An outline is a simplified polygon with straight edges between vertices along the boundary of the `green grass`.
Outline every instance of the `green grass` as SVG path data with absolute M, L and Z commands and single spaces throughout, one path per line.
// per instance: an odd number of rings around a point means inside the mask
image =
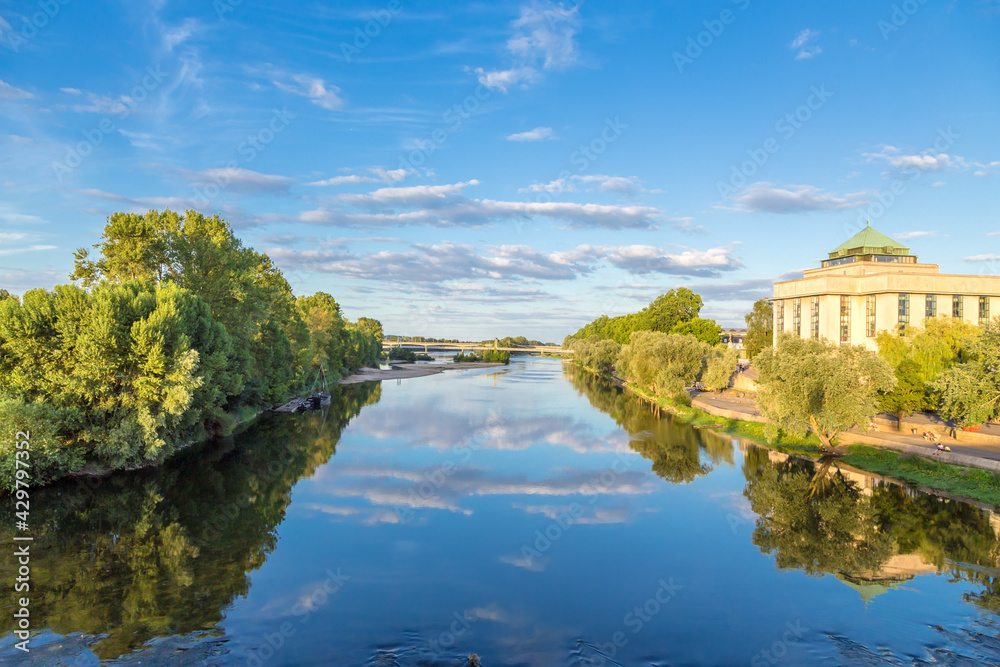
M 964 467 L 928 459 L 924 457 L 903 454 L 890 450 L 862 445 L 850 445 L 846 456 L 842 459 L 844 463 L 906 482 L 989 504 L 1000 508 L 1000 475 L 988 470 Z

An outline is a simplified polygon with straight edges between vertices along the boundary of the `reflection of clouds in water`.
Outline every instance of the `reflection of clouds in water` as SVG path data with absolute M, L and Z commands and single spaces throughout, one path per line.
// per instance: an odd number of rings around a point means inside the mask
M 499 561 L 506 564 L 532 572 L 539 572 L 544 571 L 546 564 L 544 557 L 522 557 L 510 555 L 499 556 Z
M 657 480 L 650 472 L 626 470 L 612 473 L 611 468 L 593 469 L 564 469 L 545 479 L 536 480 L 475 467 L 452 467 L 445 471 L 442 467 L 405 468 L 390 465 L 363 465 L 346 463 L 340 466 L 325 466 L 314 476 L 312 490 L 317 494 L 330 497 L 363 499 L 371 505 L 385 507 L 437 509 L 468 515 L 473 511 L 460 507 L 461 499 L 470 496 L 528 495 L 563 497 L 578 495 L 590 502 L 597 496 L 632 496 L 653 493 L 658 487 Z M 337 505 L 321 505 L 332 509 L 324 510 L 315 502 L 311 509 L 343 517 L 359 514 Z M 605 509 L 605 514 L 588 513 L 582 523 L 610 522 L 614 515 Z M 375 521 L 366 513 L 369 522 Z
M 443 409 L 432 400 L 417 405 L 395 406 L 391 409 L 375 409 L 362 412 L 352 424 L 352 428 L 363 434 L 380 440 L 401 441 L 409 447 L 423 446 L 441 450 L 466 448 L 504 450 L 524 450 L 536 444 L 546 444 L 566 447 L 578 453 L 628 451 L 629 435 L 619 430 L 614 430 L 603 436 L 597 435 L 589 425 L 566 416 L 542 416 L 526 418 L 517 418 L 494 412 L 485 420 Z
M 564 505 L 533 505 L 513 504 L 514 509 L 520 509 L 530 514 L 540 514 L 550 519 L 565 519 L 568 523 L 586 525 L 614 524 L 630 522 L 632 518 L 631 506 L 622 505 L 608 508 L 600 508 L 586 505 L 582 506 Z M 571 517 L 571 510 L 576 511 L 580 516 Z

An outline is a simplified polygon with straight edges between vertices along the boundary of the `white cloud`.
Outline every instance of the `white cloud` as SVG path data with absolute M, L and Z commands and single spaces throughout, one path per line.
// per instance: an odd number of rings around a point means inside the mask
M 932 238 L 938 236 L 937 231 L 911 231 L 907 232 L 895 233 L 893 238 L 904 240 L 914 238 Z
M 525 5 L 521 7 L 521 16 L 511 24 L 518 31 L 507 43 L 508 50 L 513 54 L 527 61 L 542 60 L 544 69 L 559 69 L 568 67 L 576 63 L 578 55 L 574 38 L 579 26 L 578 5 L 568 9 L 561 5 L 549 2 L 544 4 Z
M 393 169 L 386 169 L 379 167 L 369 168 L 370 175 L 350 174 L 332 177 L 327 179 L 306 183 L 306 185 L 313 186 L 332 186 L 348 184 L 375 183 L 373 182 L 392 183 L 400 182 L 408 176 L 416 172 L 414 170 L 405 168 Z
M 217 168 L 195 172 L 185 171 L 181 173 L 186 175 L 192 184 L 202 186 L 212 184 L 218 187 L 225 188 L 238 192 L 286 192 L 293 182 L 291 178 L 285 176 L 266 174 L 242 168 L 230 168 Z
M 150 133 L 135 132 L 122 129 L 118 129 L 119 133 L 123 135 L 129 141 L 131 145 L 137 148 L 142 148 L 161 149 L 160 145 L 155 141 L 156 137 Z
M 545 253 L 524 245 L 489 246 L 484 253 L 471 246 L 445 242 L 437 245 L 411 244 L 407 250 L 386 250 L 365 254 L 351 254 L 342 249 L 322 250 L 295 250 L 281 247 L 269 248 L 267 252 L 278 265 L 284 268 L 337 274 L 352 278 L 421 284 L 433 284 L 447 281 L 532 279 L 537 280 L 572 280 L 591 273 L 605 263 L 635 275 L 660 274 L 686 276 L 714 277 L 743 266 L 729 248 L 715 248 L 703 251 L 689 249 L 673 251 L 651 246 L 601 246 L 581 245 L 571 250 Z
M 367 194 L 345 194 L 338 196 L 341 201 L 356 205 L 383 206 L 395 205 L 422 206 L 444 202 L 461 193 L 465 187 L 479 185 L 479 180 L 473 179 L 468 181 L 451 184 L 439 185 L 423 185 L 400 187 L 391 187 L 381 188 Z
M 794 59 L 808 59 L 820 54 L 823 50 L 818 46 L 808 46 L 807 44 L 819 36 L 819 32 L 809 29 L 805 29 L 797 35 L 790 45 L 791 50 L 799 50 Z
M 693 218 L 689 217 L 683 217 L 681 218 L 677 218 L 672 226 L 675 230 L 687 233 L 705 233 L 705 228 L 701 225 L 695 224 Z
M 979 255 L 970 256 L 964 258 L 964 261 L 971 262 L 993 262 L 1000 261 L 1000 255 L 994 254 L 981 254 Z
M 530 83 L 538 80 L 538 69 L 559 70 L 575 65 L 579 57 L 574 37 L 579 29 L 578 6 L 567 8 L 560 4 L 546 2 L 521 6 L 519 17 L 511 23 L 514 33 L 505 46 L 517 63 L 509 69 L 488 71 L 481 68 L 474 69 L 480 83 L 489 88 L 507 92 L 509 88 L 520 83 Z
M 530 141 L 537 141 L 554 138 L 554 134 L 551 127 L 537 127 L 532 130 L 513 134 L 507 136 L 507 140 L 519 142 Z
M 639 192 L 648 193 L 661 193 L 663 190 L 648 190 L 641 187 L 639 180 L 635 177 L 626 177 L 595 174 L 593 175 L 573 175 L 566 179 L 558 179 L 545 183 L 536 183 L 519 189 L 520 192 L 547 192 L 551 193 L 576 192 L 577 188 L 571 181 L 587 184 L 592 186 L 587 190 L 605 192 L 612 192 L 628 196 L 633 196 Z
M 327 110 L 339 110 L 343 108 L 345 102 L 339 97 L 340 89 L 336 86 L 327 84 L 323 79 L 306 74 L 293 74 L 289 75 L 281 72 L 274 72 L 273 84 L 281 90 L 310 99 L 313 103 Z
M 485 87 L 507 93 L 509 88 L 522 82 L 528 83 L 535 82 L 538 78 L 536 70 L 530 67 L 516 67 L 506 70 L 499 70 L 487 71 L 482 68 L 477 68 L 474 70 L 478 77 L 478 81 Z
M 18 135 L 11 134 L 7 136 L 13 144 L 20 145 L 34 145 L 35 141 L 31 138 Z
M 940 152 L 934 152 L 930 151 L 918 154 L 904 154 L 895 146 L 885 145 L 879 152 L 862 154 L 869 163 L 883 162 L 893 169 L 901 171 L 938 172 L 950 169 L 961 170 L 969 169 L 970 164 L 965 158 Z
M 34 94 L 25 90 L 17 88 L 1 80 L 0 81 L 0 99 L 14 100 L 23 99 L 31 99 L 35 97 Z
M 124 114 L 135 108 L 136 104 L 132 98 L 124 95 L 114 98 L 99 95 L 87 91 L 86 96 L 89 104 L 77 104 L 70 107 L 74 112 L 83 113 L 120 114 Z
M 768 182 L 758 182 L 748 186 L 734 198 L 736 210 L 748 212 L 797 213 L 822 210 L 835 211 L 858 208 L 868 203 L 859 192 L 840 196 L 825 193 L 818 188 L 809 185 L 789 186 L 782 188 Z
M 82 93 L 81 89 L 65 87 L 64 88 L 60 88 L 60 92 L 61 91 L 68 94 L 77 95 L 81 95 Z
M 6 248 L 0 249 L 0 256 L 30 252 L 52 250 L 57 249 L 57 246 L 51 245 L 32 245 L 27 247 L 15 248 Z

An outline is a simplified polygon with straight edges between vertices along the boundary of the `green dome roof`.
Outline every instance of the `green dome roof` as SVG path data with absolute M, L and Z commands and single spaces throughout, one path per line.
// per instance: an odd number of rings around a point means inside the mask
M 909 248 L 869 226 L 868 226 L 857 234 L 834 250 L 834 254 L 858 248 L 881 248 L 890 247 L 895 249 L 899 249 L 909 252 Z

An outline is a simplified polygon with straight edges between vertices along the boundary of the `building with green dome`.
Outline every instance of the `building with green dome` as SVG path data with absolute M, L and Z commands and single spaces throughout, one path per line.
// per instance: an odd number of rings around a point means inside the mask
M 937 264 L 921 264 L 906 246 L 868 226 L 831 252 L 820 268 L 804 271 L 802 279 L 779 282 L 774 285 L 774 316 L 775 332 L 790 332 L 802 337 L 819 338 L 876 349 L 875 336 L 880 331 L 887 330 L 900 333 L 908 326 L 922 326 L 925 318 L 947 316 L 982 325 L 1000 314 L 1000 276 L 941 274 Z

